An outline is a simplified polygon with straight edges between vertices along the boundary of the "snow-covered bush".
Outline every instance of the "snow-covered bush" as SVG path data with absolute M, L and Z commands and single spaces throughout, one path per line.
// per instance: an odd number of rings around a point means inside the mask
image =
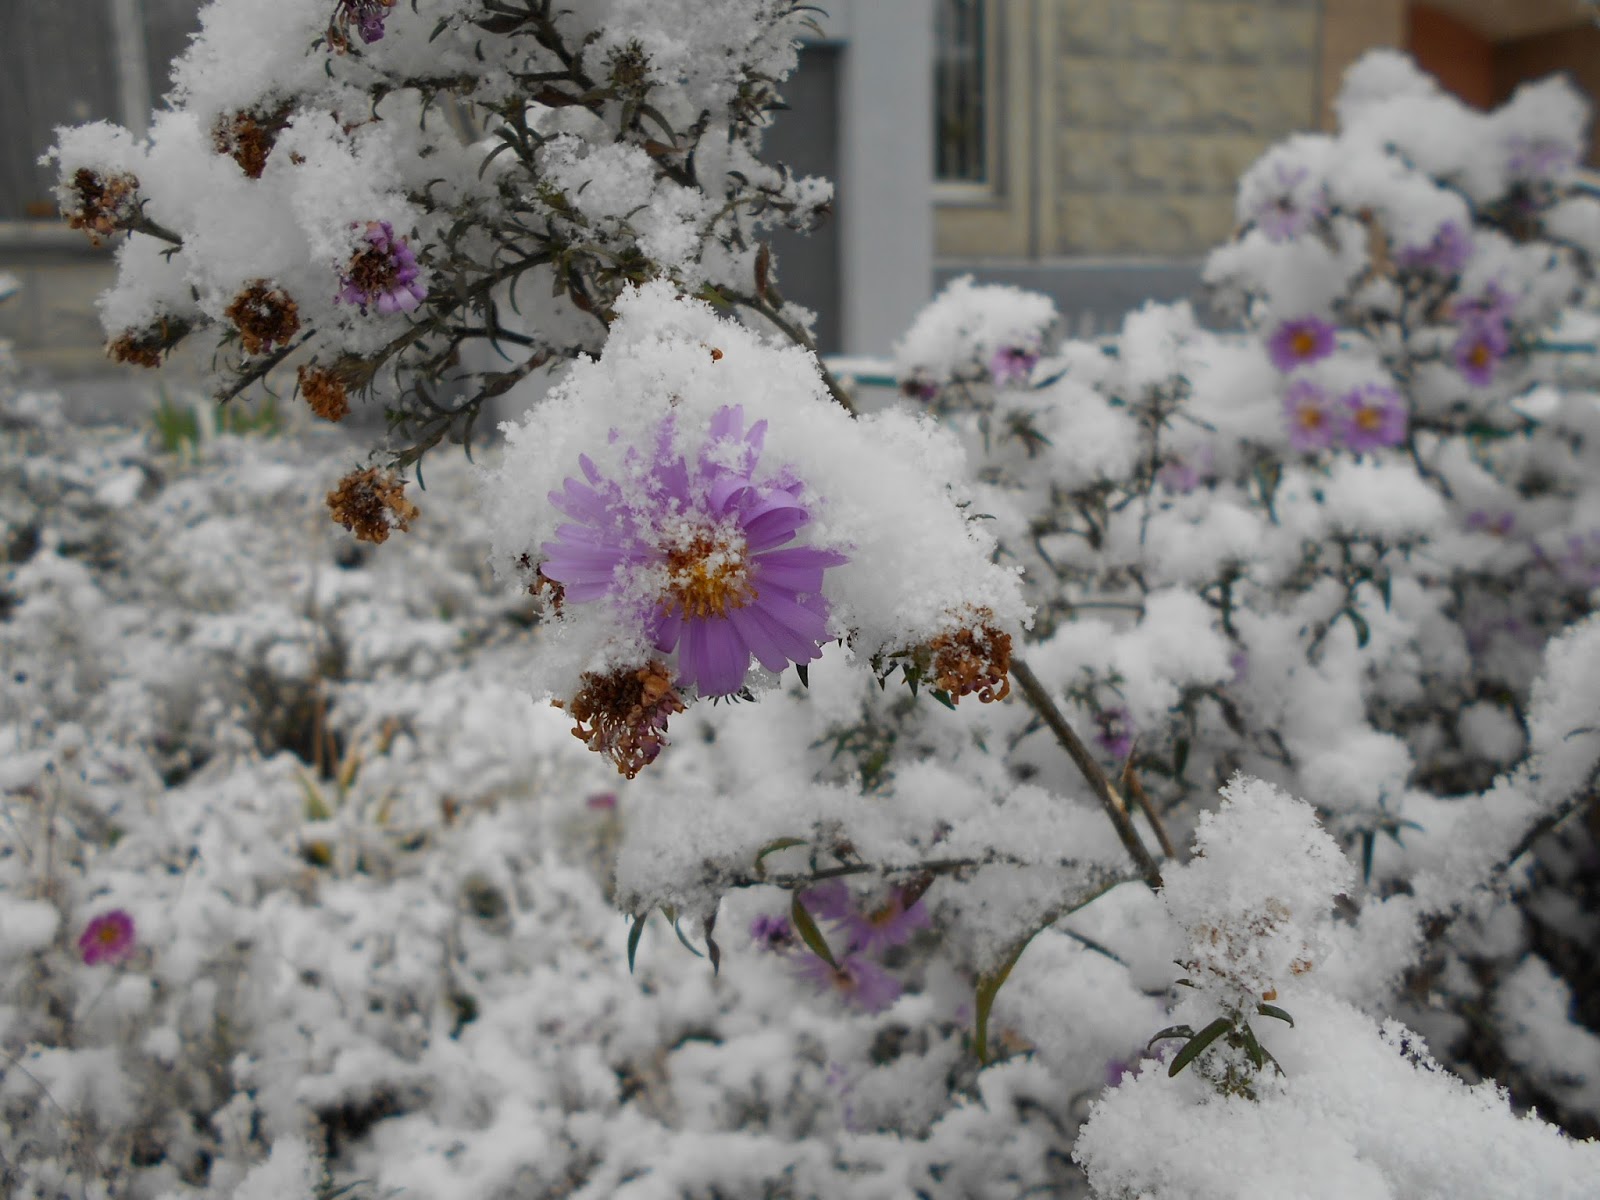
M 1468 112 L 1395 54 L 1364 59 L 1339 100 L 1340 131 L 1275 147 L 1240 185 L 1241 233 L 1206 268 L 1244 328 L 1207 333 L 1185 306 L 1144 308 L 1106 343 L 1058 342 L 1047 298 L 961 281 L 927 307 L 896 351 L 907 401 L 865 417 L 818 363 L 758 233 L 819 215 L 827 189 L 759 161 L 759 133 L 805 12 L 784 0 L 597 4 L 565 10 L 539 0 L 261 5 L 218 0 L 178 73 L 177 105 L 142 142 L 102 125 L 62 134 L 63 208 L 93 234 L 129 231 L 105 314 L 120 358 L 154 362 L 180 334 L 217 329 L 224 397 L 284 364 L 321 417 L 370 390 L 392 409 L 388 468 L 409 466 L 499 394 L 530 405 L 483 468 L 446 460 L 420 504 L 391 468 L 350 471 L 317 514 L 315 472 L 350 448 L 337 431 L 267 443 L 220 437 L 203 463 L 178 468 L 132 442 L 81 442 L 36 398 L 10 402 L 7 664 L 8 811 L 20 835 L 6 869 L 5 1151 L 40 1196 L 89 1184 L 138 1195 L 326 1193 L 353 1180 L 432 1196 L 1010 1196 L 1082 1192 L 1119 1196 L 1329 1195 L 1588 1194 L 1600 1151 L 1447 1072 L 1497 1073 L 1576 1132 L 1594 1128 L 1593 1034 L 1569 1021 L 1565 989 L 1595 930 L 1560 894 L 1589 878 L 1582 839 L 1537 841 L 1594 798 L 1600 779 L 1600 618 L 1593 613 L 1600 505 L 1600 409 L 1582 342 L 1600 211 L 1572 175 L 1586 114 L 1563 84 L 1535 85 L 1494 115 Z M 546 396 L 530 374 L 569 357 Z M 476 370 L 478 342 L 508 361 Z

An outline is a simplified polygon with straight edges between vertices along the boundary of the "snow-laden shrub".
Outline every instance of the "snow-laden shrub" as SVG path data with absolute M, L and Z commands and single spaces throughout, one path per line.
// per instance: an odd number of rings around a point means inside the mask
M 147 1192 L 322 1187 L 357 1176 L 431 1195 L 816 1196 L 1071 1194 L 1084 1180 L 1102 1195 L 1503 1194 L 1517 1160 L 1542 1192 L 1582 1195 L 1598 1151 L 1445 1072 L 1497 1072 L 1575 1132 L 1593 1128 L 1592 1087 L 1552 1069 L 1558 1045 L 1582 1071 L 1589 1043 L 1542 972 L 1578 960 L 1595 931 L 1558 896 L 1588 878 L 1581 847 L 1542 837 L 1595 798 L 1600 749 L 1592 527 L 1600 520 L 1600 426 L 1585 313 L 1600 209 L 1573 176 L 1586 113 L 1568 87 L 1540 83 L 1488 116 L 1466 111 L 1395 54 L 1364 59 L 1339 98 L 1340 132 L 1276 146 L 1240 184 L 1241 233 L 1207 267 L 1244 328 L 1204 332 L 1186 306 L 1144 308 L 1106 343 L 1056 342 L 1048 299 L 962 281 L 928 307 L 896 352 L 908 402 L 864 418 L 811 354 L 803 316 L 781 304 L 760 228 L 814 218 L 827 193 L 758 161 L 759 135 L 804 10 L 768 0 L 700 4 L 340 3 L 327 12 L 219 1 L 179 70 L 178 105 L 143 142 L 101 126 L 62 134 L 63 208 L 93 234 L 130 231 L 106 313 L 120 357 L 146 362 L 201 324 L 223 331 L 224 396 L 284 363 L 319 416 L 373 390 L 395 410 L 390 466 L 405 468 L 501 394 L 532 401 L 501 452 L 473 475 L 448 466 L 420 502 L 391 469 L 347 473 L 326 506 L 374 555 L 306 519 L 306 468 L 226 439 L 218 460 L 168 484 L 129 447 L 84 451 L 42 420 L 21 420 L 34 457 L 7 467 L 39 515 L 10 580 L 7 648 L 27 669 L 8 733 L 28 840 L 4 860 L 19 961 L 6 1011 L 8 1135 L 48 1190 L 95 1176 Z M 563 357 L 575 359 L 537 399 L 525 378 Z M 509 361 L 473 371 L 477 341 Z

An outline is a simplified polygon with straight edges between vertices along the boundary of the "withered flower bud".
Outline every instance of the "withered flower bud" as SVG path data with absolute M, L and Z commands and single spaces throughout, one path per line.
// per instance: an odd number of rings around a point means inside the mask
M 931 672 L 937 687 L 945 691 L 955 703 L 963 696 L 976 693 L 981 703 L 1003 700 L 1010 692 L 1009 672 L 1011 652 L 1011 636 L 989 625 L 976 624 L 953 633 L 941 635 L 928 644 L 932 657 Z
M 287 125 L 292 106 L 285 103 L 268 114 L 245 110 L 219 116 L 212 127 L 213 146 L 217 153 L 232 157 L 249 178 L 258 179 L 263 174 L 267 160 L 279 135 Z
M 163 355 L 191 331 L 192 326 L 187 322 L 161 319 L 154 324 L 141 329 L 126 330 L 107 344 L 107 355 L 117 362 L 155 369 L 161 365 Z
M 301 366 L 298 371 L 298 386 L 301 394 L 316 415 L 331 422 L 337 422 L 347 415 L 349 408 L 347 389 L 335 371 L 309 364 Z
M 88 231 L 92 244 L 100 246 L 102 237 L 108 237 L 127 225 L 137 215 L 139 179 L 130 173 L 117 173 L 105 176 L 89 168 L 80 168 L 75 173 L 70 187 L 63 190 L 67 201 L 64 213 L 70 228 Z
M 392 528 L 408 531 L 410 522 L 420 514 L 418 508 L 404 498 L 404 483 L 391 472 L 379 472 L 375 467 L 351 472 L 341 479 L 338 487 L 329 493 L 326 500 L 332 519 L 354 533 L 358 540 L 379 543 L 386 541 Z
M 238 329 L 245 352 L 250 355 L 260 354 L 286 344 L 300 328 L 297 305 L 284 290 L 264 279 L 251 281 L 233 301 L 225 313 Z
M 570 701 L 556 701 L 554 706 L 566 710 L 575 720 L 574 735 L 617 766 L 619 773 L 631 779 L 654 760 L 667 742 L 665 732 L 669 717 L 686 709 L 673 687 L 665 664 L 656 661 L 643 668 L 621 670 L 605 676 L 584 674 L 582 690 Z

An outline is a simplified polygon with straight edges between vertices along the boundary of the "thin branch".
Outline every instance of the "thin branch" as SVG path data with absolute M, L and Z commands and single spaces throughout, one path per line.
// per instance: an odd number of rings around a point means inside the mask
M 1131 753 L 1122 773 L 1122 782 L 1124 790 L 1132 797 L 1148 820 L 1155 834 L 1164 856 L 1170 859 L 1175 859 L 1177 854 L 1164 825 L 1137 775 L 1133 769 L 1133 758 Z
M 1590 788 L 1576 794 L 1554 810 L 1533 824 L 1509 853 L 1494 866 L 1490 878 L 1498 878 L 1506 874 L 1519 858 L 1529 850 L 1543 836 L 1554 829 L 1569 817 L 1600 798 L 1600 790 L 1596 790 L 1592 780 Z
M 1071 727 L 1038 678 L 1022 659 L 1012 658 L 1011 674 L 1020 687 L 1023 697 L 1050 729 L 1094 792 L 1144 879 L 1153 891 L 1162 888 L 1160 868 L 1140 839 L 1126 810 L 1104 773 Z
M 1111 869 L 1102 864 L 1073 859 L 1040 861 L 994 852 L 982 856 L 932 860 L 903 864 L 857 862 L 819 868 L 810 871 L 779 874 L 739 874 L 719 880 L 727 888 L 770 886 L 792 891 L 801 890 L 829 880 L 862 875 L 895 876 L 948 876 L 993 866 L 1003 866 L 1083 870 L 1100 882 L 1111 884 L 1123 882 L 1139 876 Z

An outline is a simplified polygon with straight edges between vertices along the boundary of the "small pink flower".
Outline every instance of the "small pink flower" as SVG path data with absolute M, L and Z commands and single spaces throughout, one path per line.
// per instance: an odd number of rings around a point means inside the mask
M 90 967 L 102 963 L 115 964 L 130 957 L 135 947 L 135 925 L 132 917 L 123 909 L 113 909 L 91 919 L 77 942 L 83 962 Z
M 1272 363 L 1281 372 L 1288 373 L 1299 367 L 1318 361 L 1332 354 L 1336 345 L 1336 328 L 1332 323 L 1315 316 L 1306 316 L 1283 322 L 1268 339 L 1267 348 Z
M 816 955 L 807 955 L 796 963 L 797 975 L 821 992 L 830 992 L 848 1005 L 870 1013 L 882 1012 L 894 1004 L 903 991 L 900 983 L 882 967 L 859 955 L 848 955 L 838 959 L 838 967 L 833 967 Z

